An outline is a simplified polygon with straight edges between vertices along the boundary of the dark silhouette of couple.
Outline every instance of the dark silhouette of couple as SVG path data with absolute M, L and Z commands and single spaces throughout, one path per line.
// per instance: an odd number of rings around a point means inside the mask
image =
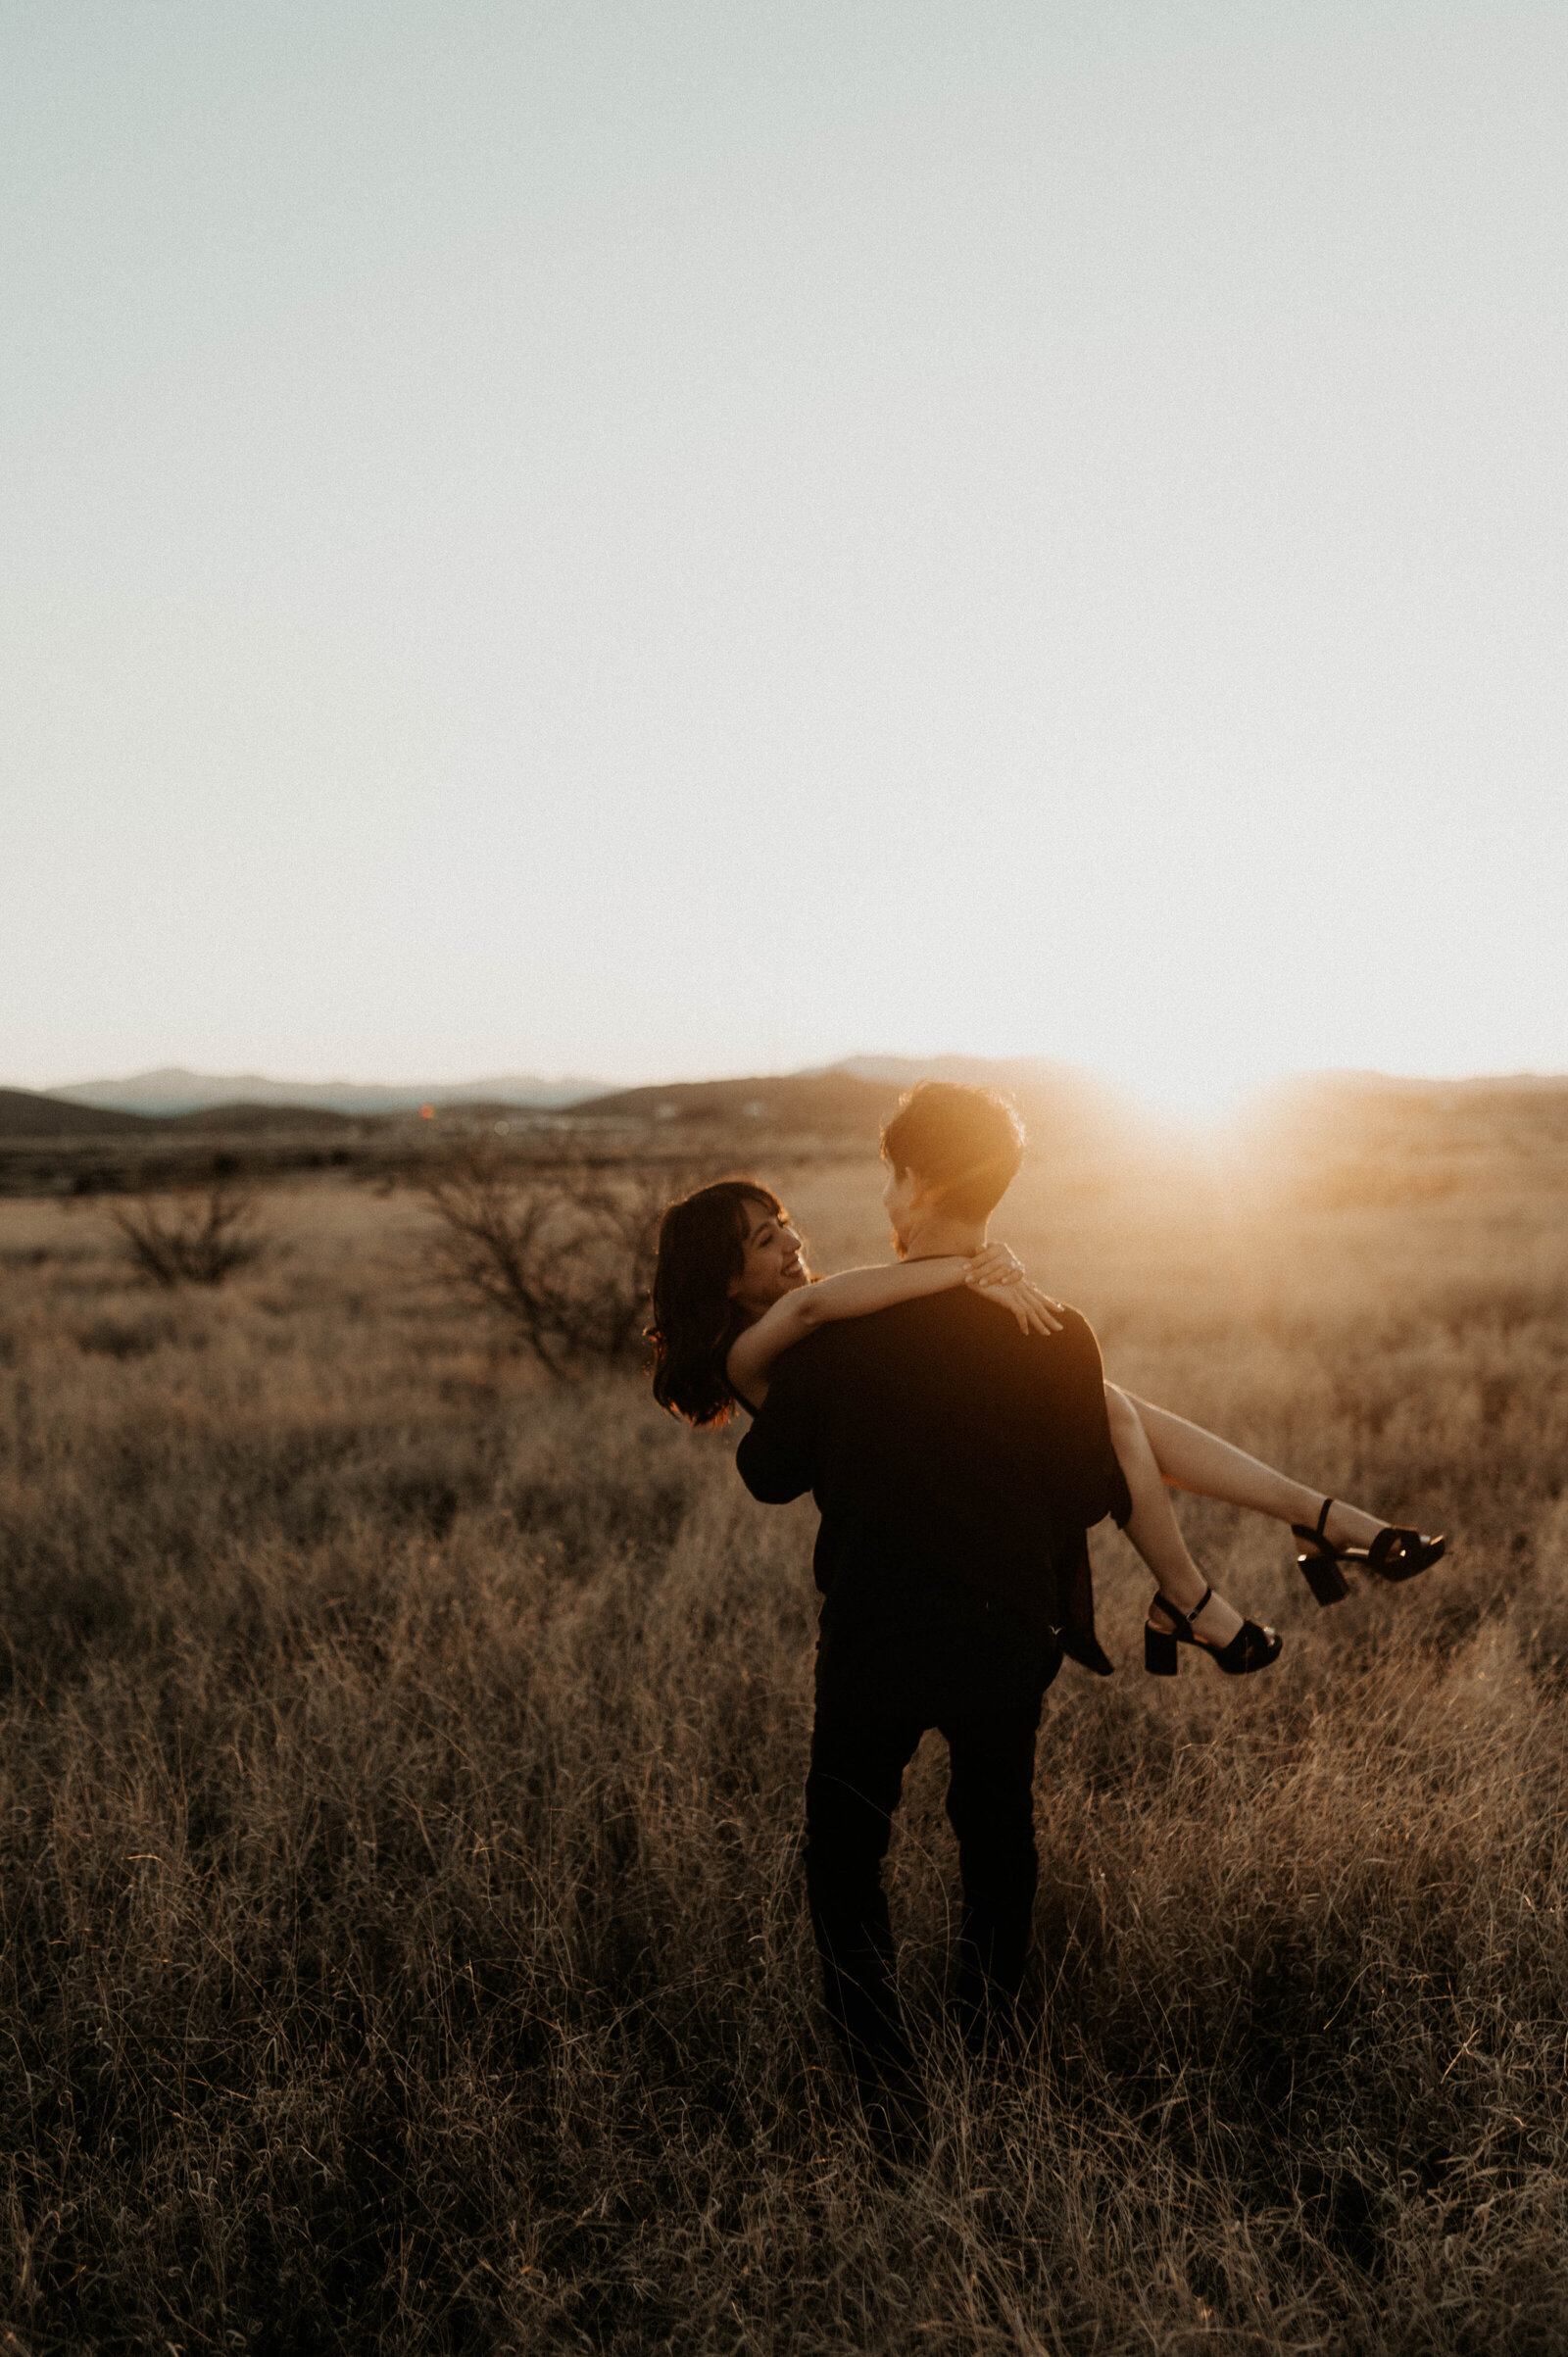
M 1298 1484 L 1197 1426 L 1106 1384 L 1097 1340 L 1084 1318 L 1032 1286 L 1009 1252 L 987 1242 L 988 1221 L 1022 1161 L 1023 1132 L 1011 1105 L 987 1090 L 927 1081 L 909 1093 L 883 1134 L 884 1191 L 900 1263 L 812 1280 L 782 1203 L 753 1179 L 721 1181 L 671 1204 L 663 1217 L 654 1291 L 655 1396 L 696 1424 L 722 1424 L 737 1402 L 753 1413 L 737 1467 L 759 1500 L 781 1504 L 811 1491 L 821 1515 L 813 1565 L 822 1596 L 807 1816 L 807 1882 L 828 2010 L 878 2138 L 902 2151 L 919 2139 L 924 2097 L 896 1994 L 892 1934 L 881 1875 L 905 1770 L 927 1728 L 939 1728 L 951 1751 L 947 1811 L 957 1839 L 963 1897 L 956 1991 L 960 2028 L 974 2048 L 1017 2033 L 1038 1872 L 1033 1820 L 1034 1752 L 1044 1696 L 1065 1656 L 1108 1674 L 1095 1631 L 1087 1531 L 1108 1515 L 1123 1527 L 1157 1578 L 1145 1634 L 1147 1669 L 1173 1675 L 1183 1646 L 1208 1653 L 1225 1673 L 1252 1674 L 1277 1660 L 1282 1641 L 1215 1594 L 1191 1560 L 1169 1503 L 1167 1483 L 1277 1516 L 1297 1531 L 1301 1568 L 1321 1603 L 1348 1593 L 1342 1565 L 1401 1581 L 1435 1562 L 1445 1546 Z

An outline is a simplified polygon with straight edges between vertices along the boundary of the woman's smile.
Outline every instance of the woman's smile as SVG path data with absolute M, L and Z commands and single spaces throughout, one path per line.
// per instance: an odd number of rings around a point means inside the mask
M 729 1285 L 729 1296 L 749 1316 L 759 1316 L 786 1294 L 811 1281 L 804 1259 L 800 1235 L 783 1212 L 773 1213 L 758 1203 L 745 1205 L 742 1241 L 742 1271 Z

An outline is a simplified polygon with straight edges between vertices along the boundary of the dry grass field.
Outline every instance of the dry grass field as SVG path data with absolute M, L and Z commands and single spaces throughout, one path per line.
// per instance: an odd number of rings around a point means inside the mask
M 660 1416 L 630 1375 L 552 1388 L 484 1320 L 420 1280 L 417 1199 L 328 1173 L 269 1192 L 272 1256 L 217 1292 L 134 1284 L 101 1204 L 0 1202 L 1 1843 L 0 2324 L 5 2351 L 1008 2352 L 1558 2350 L 1568 2344 L 1568 1193 L 1552 1125 L 1492 1121 L 1482 1107 L 1425 1143 L 1366 1132 L 1332 1154 L 1260 1132 L 1230 1157 L 1026 1175 L 998 1229 L 1096 1322 L 1113 1375 L 1339 1493 L 1452 1535 L 1452 1562 L 1320 1614 L 1280 1529 L 1196 1502 L 1181 1508 L 1201 1562 L 1289 1639 L 1278 1669 L 1238 1686 L 1189 1657 L 1174 1688 L 1143 1677 L 1137 1634 L 1150 1583 L 1114 1532 L 1095 1541 L 1112 1682 L 1065 1669 L 1049 1701 L 1038 1769 L 1046 2029 L 1018 2067 L 975 2073 L 947 2036 L 941 1997 L 956 1882 L 934 1737 L 912 1769 L 891 1869 L 905 1987 L 930 2073 L 936 2148 L 905 2182 L 877 2180 L 828 2063 L 798 1863 L 813 1625 L 809 1508 L 759 1509 L 734 1479 L 731 1438 L 697 1438 Z M 827 1267 L 883 1251 L 870 1154 L 862 1166 L 768 1163 Z

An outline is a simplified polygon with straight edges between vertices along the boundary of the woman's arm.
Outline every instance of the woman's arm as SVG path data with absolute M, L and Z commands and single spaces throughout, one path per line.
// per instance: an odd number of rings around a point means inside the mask
M 781 1352 L 822 1324 L 864 1315 L 967 1283 L 1013 1312 L 1023 1330 L 1060 1331 L 1042 1295 L 1020 1279 L 1019 1265 L 1004 1246 L 990 1245 L 974 1255 L 951 1254 L 840 1272 L 787 1294 L 736 1339 L 726 1358 L 726 1373 L 736 1393 L 753 1407 L 760 1407 L 766 1395 L 768 1375 Z

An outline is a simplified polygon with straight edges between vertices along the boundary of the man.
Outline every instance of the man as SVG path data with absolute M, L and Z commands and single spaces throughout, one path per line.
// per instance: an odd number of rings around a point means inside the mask
M 893 1944 L 881 1874 L 905 1769 L 928 1726 L 946 1736 L 952 1759 L 947 1810 L 957 1837 L 964 1898 L 956 2000 L 970 2039 L 1010 2016 L 1025 1974 L 1037 1879 L 1032 1794 L 1035 1740 L 1043 1699 L 1066 1649 L 1095 1667 L 1108 1667 L 1095 1641 L 1085 1531 L 1108 1513 L 1124 1522 L 1132 1508 L 1109 1436 L 1100 1350 L 1086 1321 L 1069 1309 L 1056 1336 L 1026 1335 L 962 1287 L 824 1327 L 784 1353 L 736 1460 L 749 1489 L 762 1502 L 785 1502 L 811 1489 L 822 1516 L 813 1561 L 821 1593 L 815 1717 L 807 1797 L 808 1890 L 829 2009 L 876 2127 L 908 2133 L 921 2103 L 894 1987 Z M 927 1081 L 908 1094 L 883 1134 L 887 1203 L 901 1257 L 974 1252 L 1022 1156 L 1022 1130 L 1013 1109 L 987 1090 Z

